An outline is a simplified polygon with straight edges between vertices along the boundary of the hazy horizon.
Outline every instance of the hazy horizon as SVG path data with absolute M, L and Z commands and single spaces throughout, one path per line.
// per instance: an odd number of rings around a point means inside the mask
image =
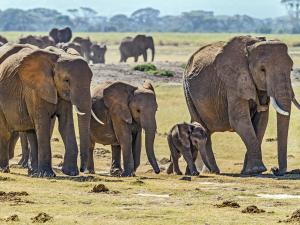
M 129 15 L 134 11 L 141 8 L 150 7 L 160 10 L 162 15 L 178 15 L 185 11 L 198 10 L 212 11 L 217 15 L 225 15 L 246 14 L 253 17 L 260 18 L 279 17 L 287 14 L 285 8 L 280 2 L 280 0 L 254 0 L 250 1 L 232 0 L 223 1 L 217 0 L 184 0 L 186 1 L 178 0 L 154 0 L 92 0 L 46 0 L 1 0 L 0 10 L 4 10 L 8 8 L 12 8 L 29 9 L 41 7 L 53 9 L 64 12 L 68 9 L 83 7 L 89 7 L 97 11 L 99 15 L 106 16 L 111 16 L 117 14 L 124 14 Z

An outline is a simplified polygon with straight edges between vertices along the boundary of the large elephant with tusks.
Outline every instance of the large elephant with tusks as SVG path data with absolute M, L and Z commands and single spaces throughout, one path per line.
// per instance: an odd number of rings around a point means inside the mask
M 287 144 L 289 124 L 291 109 L 291 101 L 299 106 L 295 98 L 291 83 L 290 74 L 294 63 L 288 53 L 287 45 L 279 41 L 267 40 L 264 38 L 257 38 L 249 36 L 240 36 L 232 38 L 229 42 L 219 42 L 202 47 L 190 57 L 184 75 L 184 86 L 186 102 L 191 116 L 191 120 L 199 122 L 207 129 L 208 139 L 206 146 L 206 150 L 208 155 L 203 161 L 210 171 L 219 173 L 219 169 L 216 163 L 212 150 L 212 145 L 210 136 L 215 132 L 234 131 L 241 137 L 247 149 L 242 173 L 248 175 L 259 174 L 267 170 L 262 160 L 261 145 L 268 121 L 269 107 L 269 102 L 276 109 L 277 113 L 278 157 L 279 168 L 273 169 L 274 174 L 279 175 L 284 175 L 287 170 Z

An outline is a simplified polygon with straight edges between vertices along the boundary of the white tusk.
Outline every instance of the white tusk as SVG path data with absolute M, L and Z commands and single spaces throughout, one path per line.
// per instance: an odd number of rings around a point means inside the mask
M 104 123 L 97 117 L 93 111 L 92 109 L 91 112 L 91 113 L 93 117 L 99 124 L 104 125 Z
M 296 98 L 294 96 L 292 100 L 292 101 L 296 107 L 300 110 L 300 105 Z
M 80 112 L 77 106 L 75 105 L 73 105 L 73 107 L 75 111 L 78 115 L 84 115 L 87 113 Z
M 271 103 L 274 108 L 277 112 L 278 113 L 285 116 L 289 116 L 289 112 L 285 111 L 282 109 L 280 107 L 277 103 L 275 98 L 271 97 L 270 96 Z

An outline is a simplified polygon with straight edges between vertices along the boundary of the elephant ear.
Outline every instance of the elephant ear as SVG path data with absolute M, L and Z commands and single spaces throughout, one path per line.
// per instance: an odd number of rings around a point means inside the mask
M 143 84 L 143 88 L 150 90 L 155 94 L 154 88 L 150 80 L 145 80 Z
M 134 92 L 137 88 L 128 84 L 127 84 L 120 82 L 116 82 L 106 87 L 103 91 L 103 97 L 106 107 L 108 107 L 110 113 L 115 116 L 119 117 L 124 121 L 129 124 L 133 123 L 132 122 L 132 116 L 130 111 L 129 104 L 130 99 L 133 95 Z
M 232 91 L 238 96 L 242 98 L 247 100 L 251 99 L 256 100 L 256 90 L 255 85 L 252 78 L 250 74 L 248 62 L 247 51 L 247 46 L 251 45 L 261 40 L 248 36 L 242 36 L 238 37 L 235 37 L 225 44 L 223 48 L 217 56 L 215 60 L 215 63 L 218 77 L 222 80 L 227 88 Z
M 192 131 L 191 132 L 191 127 L 187 124 L 183 123 L 185 124 L 181 124 L 177 125 L 177 128 L 178 138 L 180 142 L 184 147 L 189 148 L 190 148 L 190 135 Z
M 36 50 L 34 51 L 30 51 L 30 54 L 27 50 L 25 57 L 23 57 L 19 64 L 18 69 L 18 73 L 20 78 L 25 85 L 36 91 L 39 96 L 43 99 L 53 104 L 57 104 L 58 99 L 57 95 L 57 91 L 54 83 L 53 74 L 53 67 L 59 56 L 56 54 L 48 51 L 40 50 Z

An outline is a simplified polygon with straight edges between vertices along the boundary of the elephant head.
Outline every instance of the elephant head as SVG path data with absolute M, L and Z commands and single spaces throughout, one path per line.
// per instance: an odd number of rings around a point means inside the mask
M 93 63 L 105 63 L 105 54 L 107 49 L 106 45 L 100 46 L 102 45 L 97 44 L 93 44 L 90 48 L 91 50 L 90 57 Z
M 234 38 L 225 45 L 222 52 L 216 57 L 216 66 L 218 70 L 218 76 L 233 93 L 241 98 L 255 101 L 259 106 L 258 92 L 263 93 L 270 97 L 271 103 L 277 112 L 278 155 L 279 167 L 278 174 L 285 174 L 287 167 L 287 142 L 289 122 L 289 117 L 291 109 L 291 102 L 295 100 L 290 78 L 293 62 L 288 53 L 287 45 L 279 41 L 267 41 L 262 38 L 255 38 L 247 36 L 245 37 L 238 37 Z

